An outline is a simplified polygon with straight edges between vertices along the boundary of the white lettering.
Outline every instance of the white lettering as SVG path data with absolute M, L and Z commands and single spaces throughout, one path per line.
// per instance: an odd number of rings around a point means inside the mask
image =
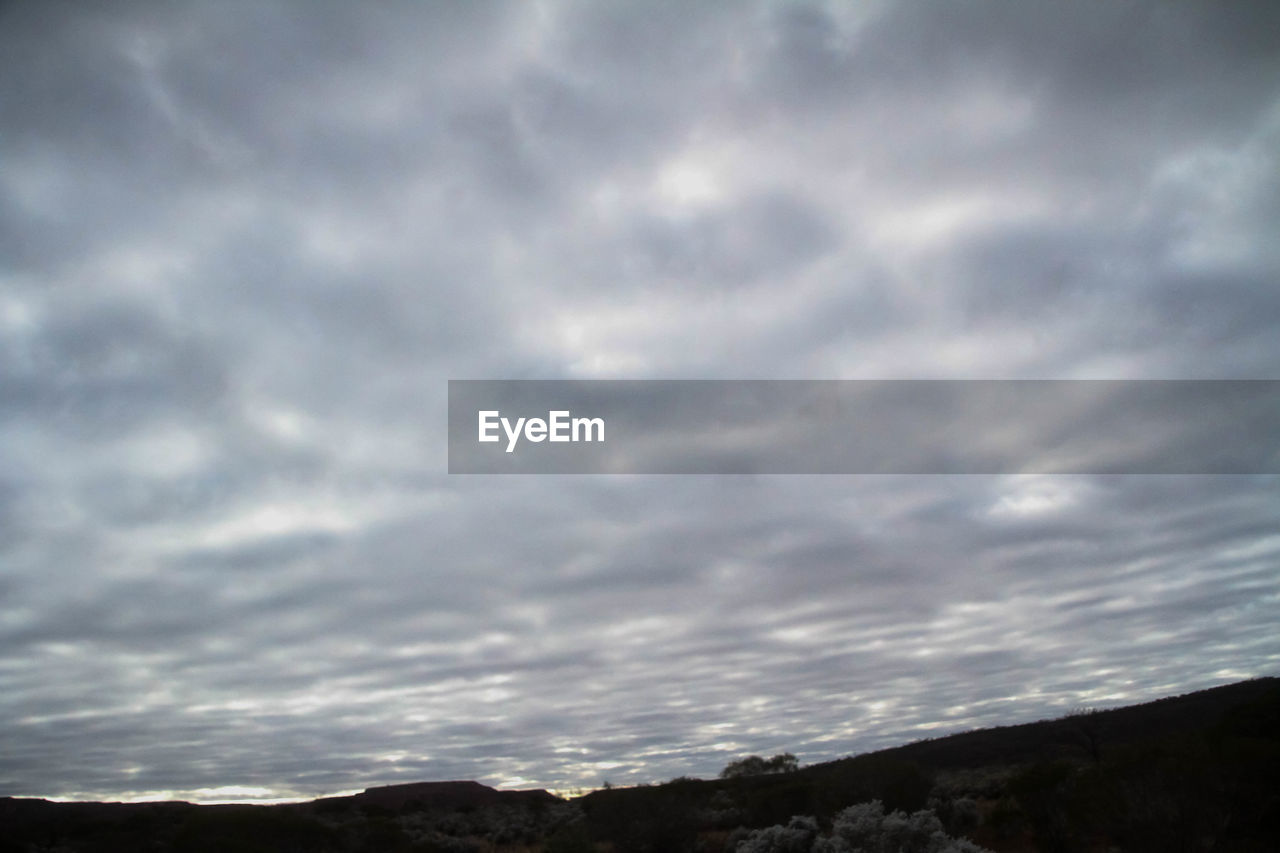
M 478 442 L 497 442 L 499 439 L 497 435 L 490 435 L 489 431 L 497 428 L 498 424 L 489 419 L 499 416 L 499 412 L 495 410 L 486 410 L 478 412 L 478 419 L 479 423 L 478 428 L 479 433 L 478 438 Z
M 604 422 L 603 418 L 574 418 L 572 421 L 572 441 L 576 442 L 581 441 L 591 442 L 594 441 L 604 442 Z M 580 439 L 579 432 L 580 427 L 584 428 L 585 437 Z M 595 428 L 597 438 L 592 439 L 592 429 Z
M 570 437 L 566 429 L 570 426 L 568 419 L 570 412 L 565 410 L 557 410 L 549 412 L 550 433 L 549 438 L 551 442 L 565 442 L 570 441 Z
M 536 418 L 518 418 L 513 422 L 500 414 L 499 410 L 484 410 L 478 412 L 478 442 L 497 442 L 501 439 L 496 433 L 499 425 L 508 439 L 505 452 L 512 453 L 522 436 L 530 442 L 539 443 L 545 440 L 556 442 L 604 441 L 604 418 L 572 418 L 569 410 L 553 410 L 548 413 L 548 419 Z
M 525 422 L 525 417 L 518 418 L 513 429 L 507 418 L 501 418 L 501 422 L 509 440 L 506 450 L 507 454 L 513 452 L 515 446 L 518 440 L 520 431 Z

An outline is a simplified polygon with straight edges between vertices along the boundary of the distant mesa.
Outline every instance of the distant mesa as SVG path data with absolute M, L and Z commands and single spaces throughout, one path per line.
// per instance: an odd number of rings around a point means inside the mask
M 530 805 L 537 802 L 558 802 L 558 798 L 543 789 L 508 791 L 501 791 L 473 781 L 443 781 L 410 783 L 369 788 L 359 794 L 343 797 L 322 798 L 317 804 L 349 803 L 355 805 L 373 805 L 397 811 L 408 807 L 433 810 L 459 810 L 501 805 Z

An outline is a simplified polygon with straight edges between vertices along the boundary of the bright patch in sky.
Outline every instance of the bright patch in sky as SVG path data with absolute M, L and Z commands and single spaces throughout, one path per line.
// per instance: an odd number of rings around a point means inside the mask
M 656 183 L 656 192 L 662 203 L 677 210 L 684 208 L 708 205 L 720 199 L 722 192 L 720 184 L 711 168 L 694 160 L 682 158 L 667 164 L 659 171 Z

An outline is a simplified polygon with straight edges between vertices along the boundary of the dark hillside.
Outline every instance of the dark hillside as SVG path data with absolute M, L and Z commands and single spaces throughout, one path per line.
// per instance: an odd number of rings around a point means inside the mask
M 1242 706 L 1265 706 L 1274 709 L 1280 688 L 1280 678 L 1260 678 L 1128 707 L 1075 714 L 1059 719 L 973 731 L 909 744 L 876 752 L 936 769 L 968 768 L 1061 759 L 1090 758 L 1115 747 L 1208 730 L 1224 725 L 1235 725 Z M 1271 717 L 1269 735 L 1275 738 L 1277 731 L 1275 717 Z M 1267 725 L 1260 717 L 1259 725 Z

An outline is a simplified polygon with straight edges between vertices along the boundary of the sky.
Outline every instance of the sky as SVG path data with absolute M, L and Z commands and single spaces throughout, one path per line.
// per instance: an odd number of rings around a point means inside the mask
M 1158 698 L 1280 671 L 1280 476 L 464 476 L 446 473 L 447 379 L 1280 379 L 1280 4 L 1200 2 L 1014 3 L 952 2 L 75 3 L 20 0 L 0 5 L 0 795 L 91 799 L 263 799 L 316 796 L 399 782 L 468 778 L 499 787 L 587 788 L 717 774 L 731 759 L 791 751 L 806 765 L 928 736 Z

